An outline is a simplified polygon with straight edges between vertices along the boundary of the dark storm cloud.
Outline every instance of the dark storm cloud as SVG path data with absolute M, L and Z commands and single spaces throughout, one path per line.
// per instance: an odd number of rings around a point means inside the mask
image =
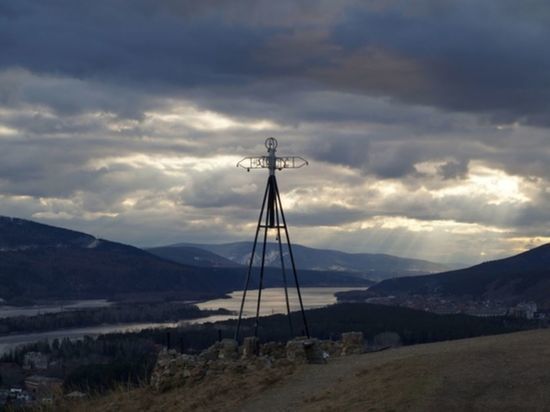
M 251 57 L 268 34 L 269 30 L 254 30 L 245 26 L 227 24 L 217 13 L 202 15 L 170 14 L 172 2 L 140 2 L 110 1 L 87 2 L 57 1 L 44 2 L 22 1 L 13 5 L 12 13 L 4 13 L 1 17 L 0 35 L 3 47 L 0 63 L 2 67 L 23 67 L 37 73 L 62 74 L 77 78 L 100 79 L 117 83 L 126 83 L 145 91 L 159 89 L 166 92 L 175 86 L 179 88 L 218 83 L 230 84 L 244 81 L 247 71 L 254 71 L 250 65 Z
M 550 31 L 549 6 L 544 2 L 510 2 L 490 1 L 436 2 L 427 0 L 413 3 L 392 1 L 368 3 L 345 3 L 338 8 L 330 3 L 287 2 L 277 5 L 273 2 L 163 1 L 99 1 L 91 2 L 22 0 L 4 5 L 0 12 L 1 68 L 23 67 L 37 73 L 60 74 L 79 79 L 107 81 L 114 85 L 126 84 L 145 93 L 164 94 L 184 93 L 195 88 L 241 87 L 259 82 L 284 81 L 304 89 L 320 83 L 326 87 L 373 95 L 388 96 L 399 100 L 455 110 L 485 113 L 496 123 L 526 122 L 547 124 L 550 77 L 550 56 L 546 51 Z M 260 101 L 270 99 L 255 88 L 253 98 Z M 291 88 L 278 86 L 272 89 L 275 94 L 287 93 Z M 49 95 L 53 105 L 56 95 Z
M 550 35 L 548 21 L 550 6 L 544 2 L 513 3 L 488 1 L 468 1 L 458 2 L 419 2 L 421 6 L 416 11 L 417 1 L 406 6 L 403 2 L 396 2 L 398 7 L 387 6 L 378 12 L 366 10 L 348 14 L 346 19 L 334 29 L 333 40 L 348 52 L 338 66 L 345 67 L 346 59 L 365 60 L 365 75 L 373 75 L 373 79 L 361 80 L 360 71 L 346 79 L 340 77 L 350 75 L 345 71 L 334 72 L 333 81 L 351 88 L 387 94 L 413 102 L 422 103 L 449 109 L 489 113 L 498 122 L 512 122 L 516 120 L 534 120 L 542 113 L 546 113 L 550 89 L 541 86 L 549 84 L 550 56 L 544 51 Z M 386 54 L 388 62 L 379 63 L 381 70 L 377 70 L 376 53 Z M 382 85 L 376 86 L 377 76 L 383 78 Z M 400 80 L 410 81 L 411 85 L 400 85 Z

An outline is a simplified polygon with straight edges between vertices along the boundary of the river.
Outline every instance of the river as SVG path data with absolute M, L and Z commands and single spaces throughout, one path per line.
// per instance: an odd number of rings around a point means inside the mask
M 219 315 L 182 321 L 177 323 L 166 322 L 152 323 L 112 324 L 35 333 L 11 335 L 0 337 L 0 355 L 7 352 L 17 346 L 42 340 L 50 340 L 67 338 L 72 339 L 80 339 L 87 335 L 93 337 L 103 334 L 118 332 L 137 332 L 144 329 L 167 327 L 174 327 L 178 325 L 187 325 L 221 321 L 235 318 L 239 310 L 242 297 L 242 291 L 236 291 L 229 294 L 229 298 L 217 299 L 196 303 L 200 309 L 213 309 L 224 308 L 236 313 L 228 315 Z M 326 306 L 336 302 L 335 292 L 367 289 L 363 287 L 359 288 L 341 287 L 307 287 L 301 289 L 302 299 L 305 309 L 311 309 Z M 64 310 L 72 310 L 85 307 L 99 307 L 106 306 L 110 303 L 103 300 L 70 302 L 66 305 L 21 307 L 11 313 L 27 315 L 50 312 L 58 312 Z M 286 313 L 286 308 L 283 288 L 269 288 L 262 290 L 262 297 L 260 315 L 265 316 L 282 313 Z M 254 316 L 256 308 L 257 290 L 249 290 L 243 313 L 244 317 Z M 289 290 L 289 299 L 292 311 L 300 309 L 296 293 Z M 8 313 L 12 308 L 4 309 L 0 306 L 0 317 L 7 317 L 2 315 Z
M 306 288 L 301 288 L 302 301 L 305 309 L 311 309 L 325 306 L 336 303 L 335 293 L 342 291 L 346 291 L 358 289 L 364 291 L 365 287 L 360 288 L 338 287 L 308 287 Z M 284 292 L 284 288 L 270 288 L 262 290 L 260 315 L 265 316 L 276 314 L 286 313 L 286 308 Z M 229 294 L 230 299 L 216 299 L 196 304 L 201 309 L 214 309 L 223 308 L 238 313 L 241 303 L 243 291 L 236 291 Z M 258 291 L 257 289 L 248 291 L 243 312 L 243 317 L 248 317 L 255 316 Z M 299 301 L 295 290 L 289 289 L 289 299 L 291 311 L 299 310 Z M 236 317 L 226 315 L 224 319 L 228 319 Z

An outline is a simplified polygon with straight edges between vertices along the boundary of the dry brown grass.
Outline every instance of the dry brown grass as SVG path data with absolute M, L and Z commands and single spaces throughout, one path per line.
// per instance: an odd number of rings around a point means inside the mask
M 145 388 L 130 391 L 120 390 L 107 396 L 76 404 L 67 405 L 66 411 L 231 411 L 407 411 L 550 411 L 550 329 L 407 347 L 376 353 L 333 359 L 326 365 L 307 365 L 294 371 L 265 369 L 250 375 L 236 374 L 209 378 L 203 383 L 159 394 Z
M 56 412 L 86 412 L 90 411 L 123 412 L 149 411 L 154 412 L 191 411 L 203 412 L 237 410 L 239 405 L 247 398 L 265 390 L 272 385 L 291 375 L 295 369 L 294 365 L 275 368 L 266 368 L 247 373 L 231 372 L 221 375 L 208 376 L 201 382 L 174 389 L 164 393 L 159 393 L 148 387 L 127 390 L 122 387 L 106 395 L 82 401 L 66 402 L 55 407 Z
M 335 360 L 323 368 L 312 365 L 289 379 L 285 385 L 265 392 L 243 405 L 243 410 L 282 411 L 291 410 L 314 411 L 550 411 L 550 329 L 401 348 L 385 352 L 353 356 Z

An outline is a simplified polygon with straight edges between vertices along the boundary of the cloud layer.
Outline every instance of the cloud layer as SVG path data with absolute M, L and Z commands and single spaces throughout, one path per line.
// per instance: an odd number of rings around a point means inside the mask
M 544 1 L 416 1 L 318 1 L 97 1 L 93 2 L 21 0 L 0 5 L 0 183 L 1 213 L 84 230 L 100 236 L 145 246 L 180 241 L 216 242 L 251 238 L 266 174 L 243 173 L 234 166 L 241 157 L 264 153 L 263 140 L 272 134 L 280 139 L 280 153 L 302 155 L 312 162 L 309 168 L 279 174 L 294 239 L 305 244 L 359 251 L 384 252 L 450 262 L 472 262 L 510 254 L 550 240 L 549 183 L 550 56 L 546 50 L 550 35 L 550 7 Z

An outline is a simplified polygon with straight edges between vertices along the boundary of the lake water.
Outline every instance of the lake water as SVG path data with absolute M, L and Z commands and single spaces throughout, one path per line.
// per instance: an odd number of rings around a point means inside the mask
M 0 337 L 0 355 L 7 352 L 17 346 L 42 340 L 48 340 L 68 338 L 73 339 L 79 339 L 85 336 L 90 336 L 94 337 L 103 334 L 119 332 L 137 332 L 144 329 L 167 327 L 174 327 L 178 325 L 187 325 L 221 321 L 236 318 L 239 310 L 242 297 L 242 291 L 236 291 L 229 294 L 229 298 L 206 301 L 196 304 L 202 309 L 213 309 L 224 308 L 234 312 L 236 314 L 224 315 L 219 315 L 182 321 L 178 323 L 163 322 L 155 323 L 112 324 L 44 332 L 12 335 Z M 304 308 L 309 309 L 321 307 L 336 303 L 335 293 L 340 291 L 357 290 L 364 290 L 366 287 L 358 288 L 341 287 L 334 288 L 310 287 L 301 289 Z M 265 316 L 282 313 L 286 313 L 286 307 L 283 288 L 269 288 L 262 290 L 262 297 L 260 315 Z M 11 313 L 31 315 L 31 313 L 45 313 L 46 308 L 51 308 L 50 312 L 65 310 L 72 310 L 87 307 L 98 307 L 107 306 L 111 303 L 104 300 L 82 301 L 61 306 L 39 307 L 22 307 Z M 249 290 L 243 313 L 244 317 L 255 316 L 257 294 L 257 290 Z M 296 293 L 289 290 L 289 299 L 292 312 L 300 309 Z M 11 310 L 0 307 L 0 317 L 7 317 L 1 315 Z M 95 301 L 98 306 L 93 306 Z
M 311 309 L 325 306 L 336 303 L 335 293 L 342 291 L 346 291 L 358 289 L 363 290 L 367 288 L 325 287 L 310 287 L 306 288 L 301 288 L 302 301 L 305 309 Z M 262 290 L 260 313 L 261 316 L 268 316 L 274 314 L 281 314 L 287 312 L 284 292 L 284 288 L 269 288 Z M 236 291 L 229 294 L 230 299 L 219 299 L 198 303 L 197 306 L 201 309 L 213 309 L 224 308 L 237 313 L 240 309 L 243 291 Z M 255 316 L 258 293 L 257 289 L 248 291 L 243 312 L 243 317 L 250 317 Z M 291 311 L 295 311 L 299 310 L 299 300 L 295 290 L 289 289 L 289 300 Z M 236 315 L 230 316 L 225 315 L 225 319 L 237 318 Z

